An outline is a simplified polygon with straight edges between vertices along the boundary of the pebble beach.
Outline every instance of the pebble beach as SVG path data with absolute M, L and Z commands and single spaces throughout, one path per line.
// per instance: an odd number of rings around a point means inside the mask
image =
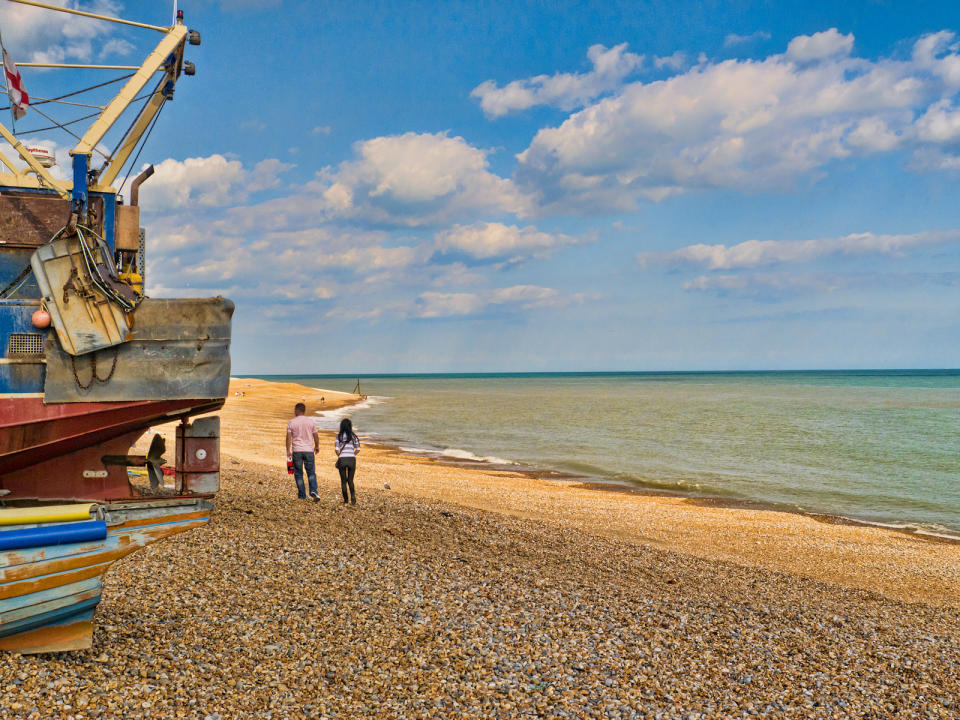
M 365 447 L 357 463 L 358 506 L 341 506 L 329 434 L 321 434 L 320 502 L 299 501 L 283 465 L 283 432 L 292 404 L 304 398 L 311 412 L 319 407 L 320 390 L 241 379 L 223 412 L 222 485 L 209 526 L 148 547 L 117 563 L 107 577 L 92 651 L 58 655 L 0 655 L 0 718 L 478 718 L 958 718 L 960 708 L 960 545 L 777 512 L 618 492 L 512 473 L 449 466 L 386 448 Z M 351 402 L 344 394 L 324 392 L 326 409 Z

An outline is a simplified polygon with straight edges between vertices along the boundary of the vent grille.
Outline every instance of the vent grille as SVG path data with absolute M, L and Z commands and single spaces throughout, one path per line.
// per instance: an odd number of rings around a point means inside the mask
M 9 336 L 9 342 L 7 352 L 7 357 L 18 357 L 43 356 L 44 335 L 36 333 L 14 333 Z

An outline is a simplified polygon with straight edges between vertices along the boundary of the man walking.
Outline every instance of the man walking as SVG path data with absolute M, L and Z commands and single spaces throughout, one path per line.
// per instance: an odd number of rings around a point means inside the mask
M 289 421 L 286 433 L 286 442 L 287 460 L 293 462 L 295 480 L 298 492 L 298 499 L 306 499 L 303 478 L 304 469 L 306 469 L 309 483 L 309 493 L 315 502 L 320 499 L 317 489 L 317 482 L 315 468 L 315 453 L 319 452 L 319 437 L 314 420 L 305 415 L 306 408 L 303 402 L 295 404 L 295 417 Z

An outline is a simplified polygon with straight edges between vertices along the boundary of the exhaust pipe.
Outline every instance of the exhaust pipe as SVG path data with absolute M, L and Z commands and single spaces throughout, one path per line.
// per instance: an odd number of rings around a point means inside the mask
M 132 206 L 137 206 L 139 197 L 139 186 L 153 175 L 155 171 L 154 165 L 151 165 L 138 175 L 132 183 L 131 187 L 130 204 Z

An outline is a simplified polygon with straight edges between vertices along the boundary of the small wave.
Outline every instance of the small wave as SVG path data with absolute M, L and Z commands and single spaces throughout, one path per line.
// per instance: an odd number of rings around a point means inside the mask
M 466 450 L 455 448 L 448 448 L 441 450 L 432 450 L 423 448 L 404 446 L 399 446 L 398 449 L 403 452 L 420 455 L 445 458 L 498 465 L 516 465 L 515 461 L 495 456 L 481 456 Z
M 390 398 L 386 396 L 367 396 L 367 398 L 361 402 L 328 411 L 317 411 L 314 420 L 318 429 L 323 430 L 334 430 L 338 429 L 340 421 L 345 417 L 359 410 L 367 409 L 374 406 L 382 403 Z
M 449 457 L 455 459 L 504 465 L 511 465 L 515 464 L 513 461 L 495 456 L 479 456 L 469 451 L 456 448 L 447 448 L 439 452 L 440 456 Z

